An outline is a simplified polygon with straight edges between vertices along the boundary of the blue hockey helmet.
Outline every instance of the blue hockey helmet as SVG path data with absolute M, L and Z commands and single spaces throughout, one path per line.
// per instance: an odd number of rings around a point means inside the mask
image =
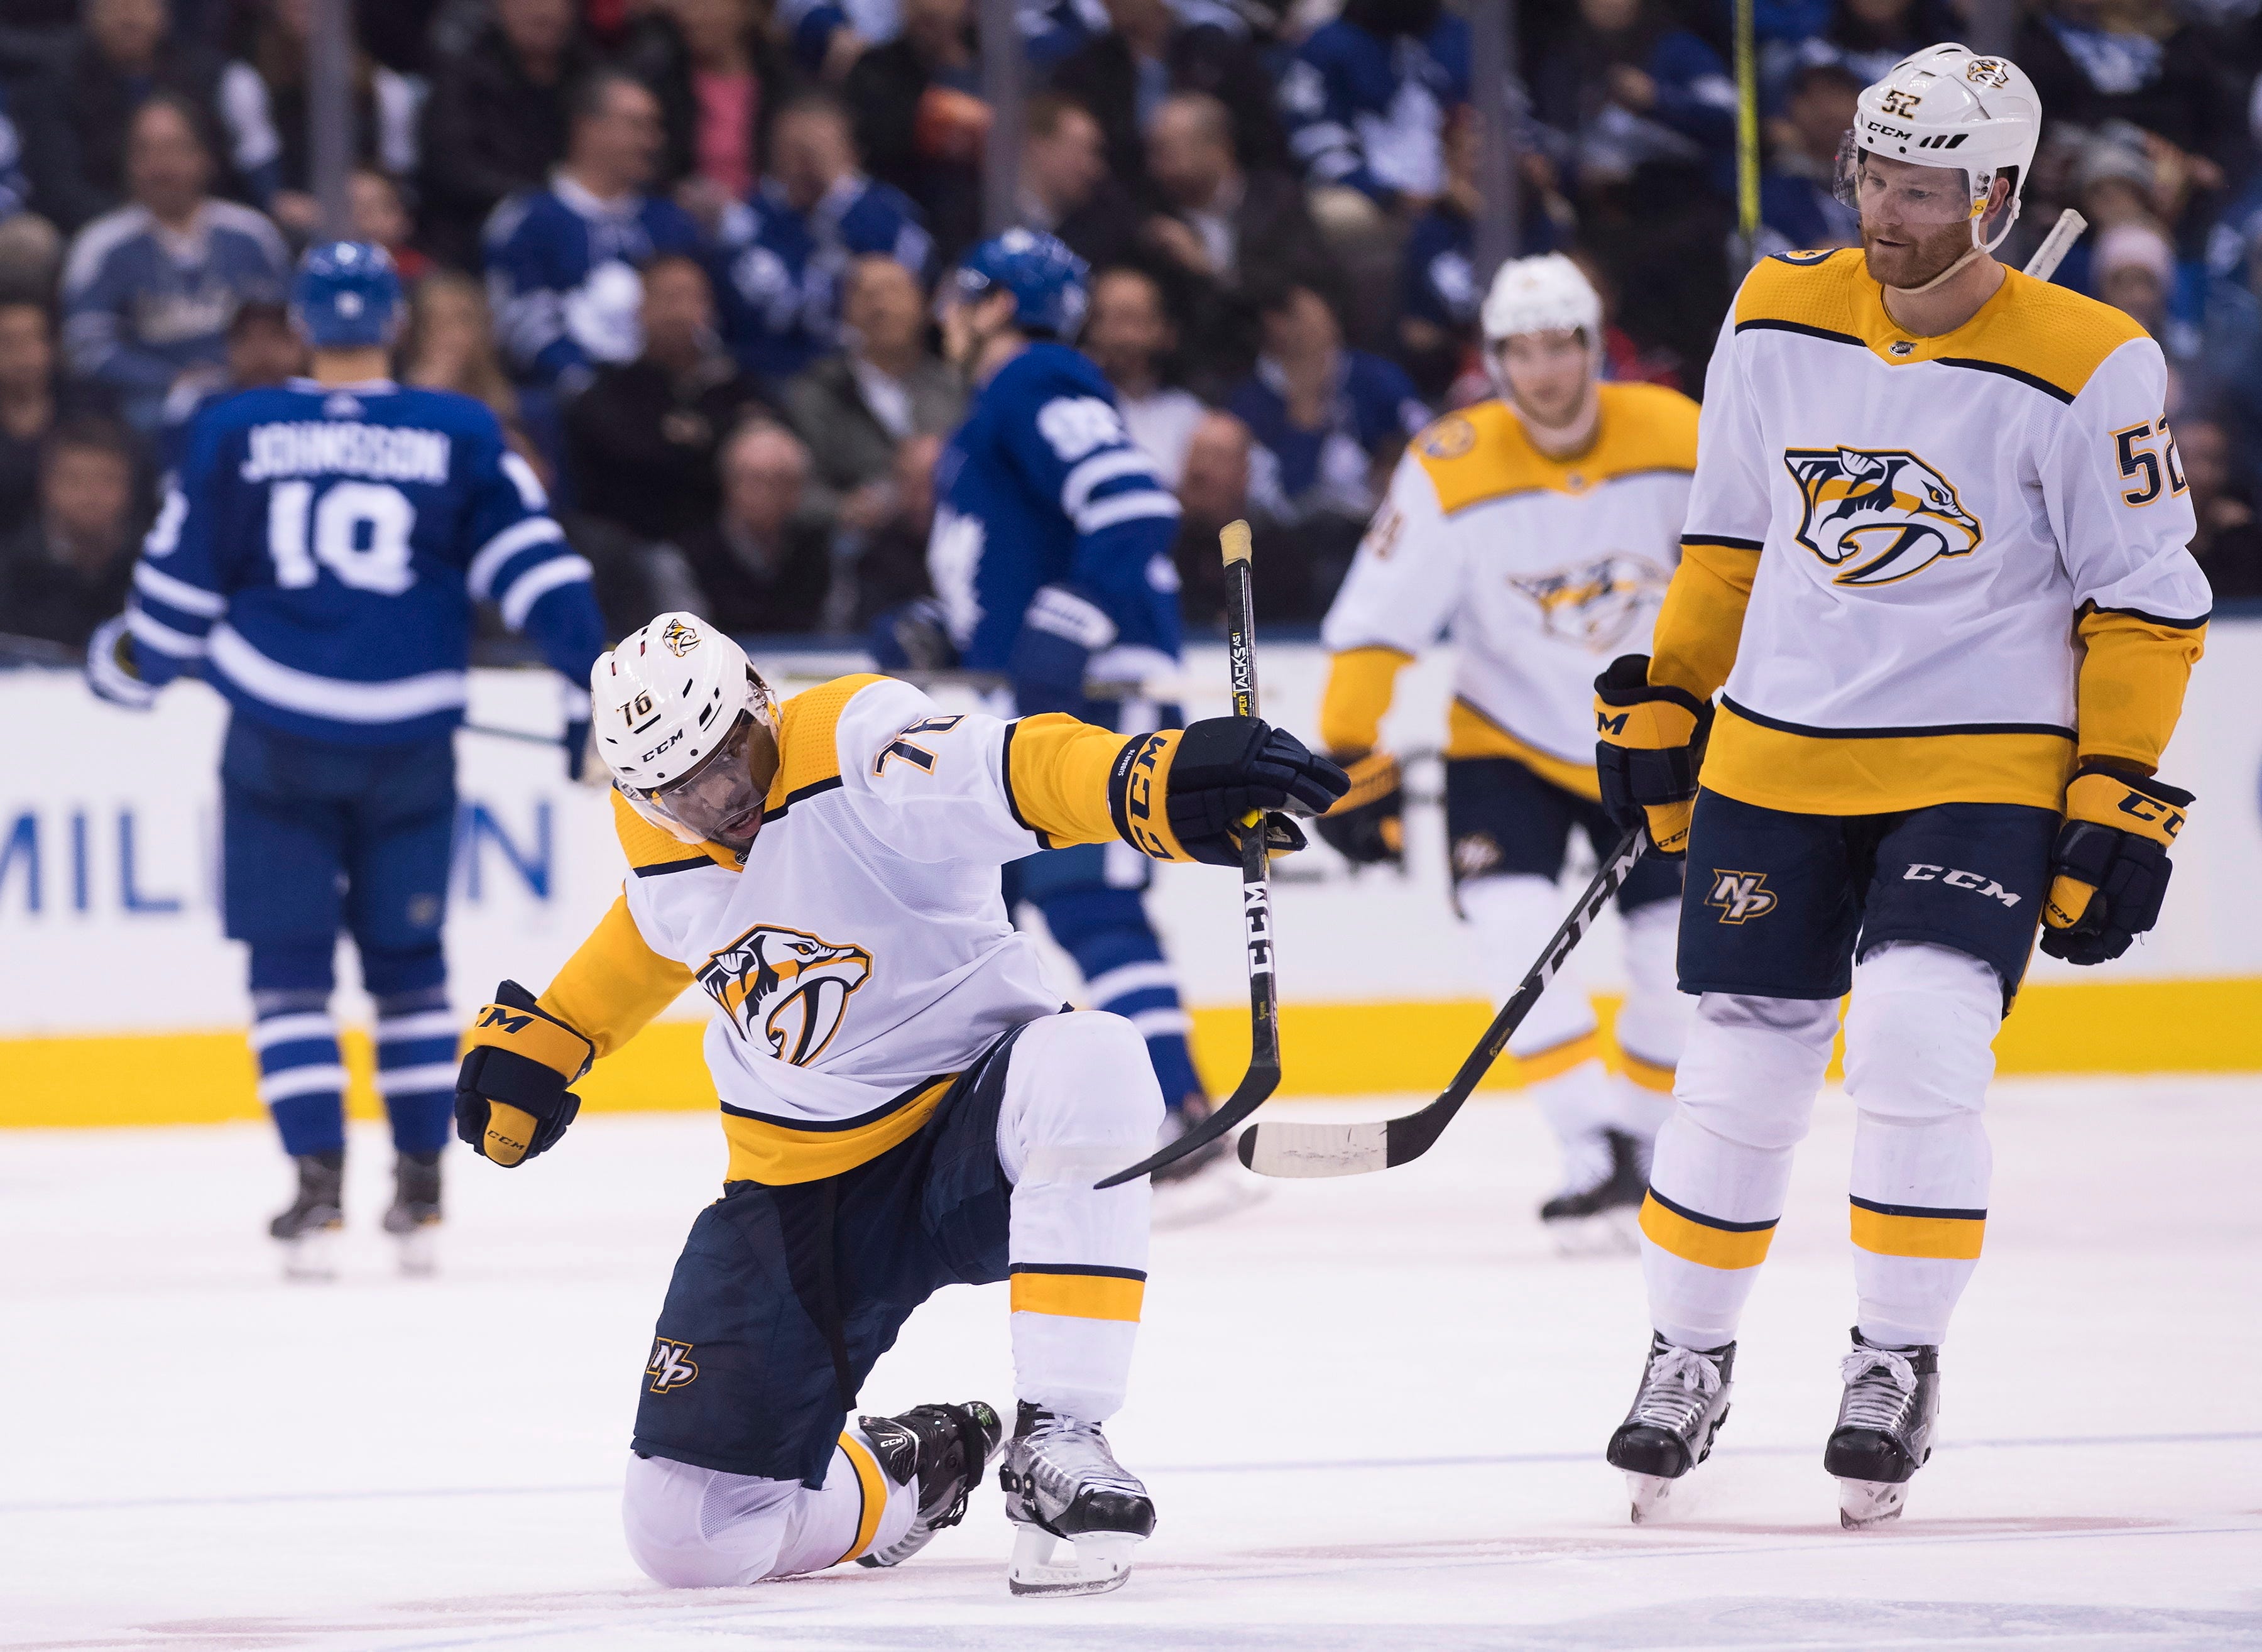
M 298 328 L 316 349 L 347 349 L 389 344 L 401 306 L 402 288 L 393 259 L 382 247 L 363 242 L 335 241 L 313 244 L 302 257 L 291 292 L 291 316 Z
M 1055 235 L 1017 227 L 981 243 L 966 255 L 950 278 L 950 291 L 960 303 L 976 303 L 1000 290 L 1011 292 L 1016 299 L 1014 323 L 1025 332 L 1071 342 L 1080 330 L 1088 307 L 1087 264 Z

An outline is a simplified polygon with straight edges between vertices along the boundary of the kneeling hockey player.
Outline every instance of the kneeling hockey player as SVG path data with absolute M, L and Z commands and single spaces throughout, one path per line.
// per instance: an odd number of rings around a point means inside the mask
M 1640 1219 L 1653 1340 L 1634 1405 L 1607 1453 L 1634 1481 L 1636 1518 L 1706 1455 L 1727 1409 L 1739 1316 L 1771 1238 L 1848 992 L 1846 1087 L 1857 1110 L 1849 1205 L 1858 1309 L 1837 1425 L 1823 1454 L 1848 1527 L 1892 1518 L 1934 1441 L 1941 1342 L 1981 1251 L 1992 1159 L 1982 1118 L 1996 1035 L 2035 944 L 2078 965 L 2114 959 L 2156 921 L 2190 794 L 2153 777 L 2201 646 L 2210 593 L 2187 547 L 2194 518 L 2166 419 L 2163 353 L 2128 315 L 1996 263 L 2035 155 L 2041 110 L 2030 81 L 2011 62 L 1944 44 L 1908 57 L 1862 94 L 1840 184 L 1861 214 L 1862 249 L 1776 255 L 1747 276 L 1711 363 L 1682 560 L 1656 627 L 1653 656 L 1619 659 L 1596 684 L 1603 797 L 1624 823 L 1646 817 L 1659 849 L 1688 856 L 1677 963 L 1682 991 L 1701 995 Z
M 1252 718 L 1125 737 L 1054 712 L 1018 720 L 942 713 L 910 684 L 878 676 L 846 676 L 777 704 L 738 646 L 689 614 L 662 615 L 598 660 L 592 676 L 596 745 L 616 779 L 617 829 L 632 872 L 616 905 L 539 999 L 508 981 L 474 1023 L 457 1089 L 458 1134 L 497 1164 L 517 1165 L 554 1143 L 579 1108 L 567 1086 L 695 982 L 710 1002 L 705 1050 L 731 1152 L 724 1195 L 697 1217 L 660 1314 L 640 1398 L 623 1512 L 631 1555 L 652 1577 L 675 1585 L 737 1584 L 858 1562 L 894 1566 L 958 1518 L 1005 1432 L 998 1413 L 976 1402 L 846 1422 L 864 1379 L 915 1307 L 946 1283 L 1009 1280 L 1019 1416 L 1004 1457 L 1015 1592 L 1092 1592 L 1117 1586 L 1156 1517 L 1143 1485 L 1115 1462 L 1100 1426 L 1121 1404 L 1145 1279 L 1149 1189 L 1144 1179 L 1101 1193 L 1092 1184 L 1151 1151 L 1163 1104 L 1138 1029 L 1117 1014 L 1065 1012 L 1002 907 L 999 867 L 1047 847 L 1123 840 L 1157 859 L 1237 864 L 1239 824 L 1260 809 L 1324 810 L 1346 785 L 1340 769 Z M 1074 1545 L 1074 1563 L 1049 1563 L 1059 1539 Z

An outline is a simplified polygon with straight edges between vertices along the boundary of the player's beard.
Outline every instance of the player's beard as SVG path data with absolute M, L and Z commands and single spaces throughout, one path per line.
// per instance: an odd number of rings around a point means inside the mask
M 1861 227 L 1862 243 L 1868 273 L 1883 285 L 1905 290 L 1919 288 L 1941 276 L 1972 248 L 1970 221 L 1960 220 L 1948 225 L 1923 227 L 1898 224 L 1886 227 L 1887 237 L 1894 245 L 1880 245 L 1879 234 L 1865 221 Z

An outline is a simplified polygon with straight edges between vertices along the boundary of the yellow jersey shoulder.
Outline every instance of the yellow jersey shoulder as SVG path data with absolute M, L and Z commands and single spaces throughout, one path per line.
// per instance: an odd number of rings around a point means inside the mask
M 2148 337 L 2143 328 L 2124 311 L 2071 290 L 2006 269 L 2004 290 L 1956 335 L 1963 346 L 1955 353 L 2057 387 L 2066 400 L 2078 396 L 2103 362 L 2127 343 Z
M 1739 289 L 1733 311 L 1736 328 L 1773 325 L 1832 334 L 1852 339 L 1859 336 L 1857 308 L 1863 285 L 1869 284 L 1863 256 L 1858 248 L 1824 251 L 1796 251 L 1770 255 L 1752 267 Z
M 1577 495 L 1620 476 L 1658 471 L 1694 471 L 1698 415 L 1696 404 L 1676 391 L 1650 385 L 1611 383 L 1601 386 L 1601 414 L 1596 442 L 1584 452 L 1567 458 L 1550 457 L 1533 446 L 1515 411 L 1498 398 L 1480 402 L 1437 421 L 1415 439 L 1411 451 L 1432 484 L 1442 512 L 1449 516 L 1476 505 L 1522 493 L 1545 490 Z

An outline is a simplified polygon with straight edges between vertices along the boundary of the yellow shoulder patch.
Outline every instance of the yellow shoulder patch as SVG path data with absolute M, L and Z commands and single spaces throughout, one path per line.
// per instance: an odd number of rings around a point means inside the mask
M 875 674 L 856 674 L 832 680 L 786 700 L 780 709 L 779 765 L 766 801 L 766 811 L 774 814 L 802 793 L 839 779 L 842 767 L 836 744 L 837 724 L 849 700 L 862 689 L 888 679 Z
M 1778 255 L 1761 259 L 1747 275 L 1735 300 L 1735 320 L 1739 329 L 1751 323 L 1786 325 L 1794 329 L 1816 330 L 1853 339 L 1862 335 L 1855 305 L 1865 285 L 1874 296 L 1860 249 L 1845 249 L 1820 257 L 1810 253 Z
M 1936 342 L 1943 346 L 1939 354 L 2008 370 L 2056 387 L 2068 400 L 2078 394 L 2100 365 L 2123 343 L 2146 335 L 2143 328 L 2123 311 L 2068 289 L 2007 269 L 2003 290 L 1966 326 Z
M 1435 487 L 1442 512 L 1448 516 L 1492 500 L 1540 489 L 1576 495 L 1617 477 L 1658 470 L 1694 471 L 1698 415 L 1696 403 L 1672 389 L 1641 384 L 1602 385 L 1602 414 L 1596 442 L 1583 453 L 1560 459 L 1542 453 L 1531 444 L 1514 410 L 1498 399 L 1480 403 L 1434 423 L 1414 444 L 1414 451 Z
M 1583 465 L 1596 479 L 1644 471 L 1664 470 L 1695 470 L 1700 410 L 1696 402 L 1679 391 L 1658 385 L 1626 382 L 1601 385 L 1601 437 Z

